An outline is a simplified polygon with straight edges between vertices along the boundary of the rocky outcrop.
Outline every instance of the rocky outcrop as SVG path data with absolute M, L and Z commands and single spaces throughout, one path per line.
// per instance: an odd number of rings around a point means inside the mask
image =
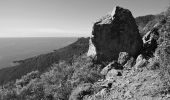
M 128 53 L 124 52 L 120 52 L 119 55 L 118 62 L 119 64 L 124 65 L 127 61 L 129 58 L 129 57 Z
M 108 80 L 117 76 L 118 75 L 118 71 L 114 69 L 112 69 L 107 73 L 106 78 Z
M 138 69 L 144 66 L 146 66 L 146 62 L 147 63 L 146 59 L 144 59 L 142 55 L 139 55 L 136 60 L 136 64 L 134 65 L 135 69 Z
M 89 41 L 89 49 L 87 53 L 87 56 L 91 57 L 95 57 L 96 55 L 96 49 L 94 45 L 91 40 L 90 38 Z
M 122 70 L 123 69 L 123 65 L 122 67 L 118 62 L 114 61 L 112 62 L 106 66 L 106 67 L 102 69 L 101 73 L 102 75 L 106 75 L 111 69 Z
M 144 53 L 143 54 L 145 57 L 146 58 L 153 56 L 154 51 L 155 53 L 155 48 L 156 50 L 158 43 L 157 45 L 157 41 L 159 37 L 158 28 L 154 28 L 154 29 L 150 31 L 145 35 L 144 35 L 143 39 L 144 47 Z
M 92 90 L 91 88 L 86 90 L 91 90 L 94 92 L 85 92 L 86 94 L 80 99 L 87 100 L 170 100 L 170 88 L 169 84 L 170 80 L 169 76 L 170 70 L 170 16 L 165 19 L 151 21 L 144 27 L 147 31 L 143 38 L 143 47 L 141 45 L 141 39 L 137 36 L 138 32 L 136 32 L 134 26 L 128 16 L 129 12 L 128 10 L 118 7 L 117 7 L 114 14 L 114 10 L 112 13 L 113 16 L 107 16 L 102 19 L 96 23 L 95 22 L 93 33 L 94 37 L 91 38 L 91 43 L 95 49 L 91 49 L 97 51 L 92 54 L 97 55 L 97 59 L 101 61 L 108 61 L 113 60 L 105 67 L 101 70 L 100 74 L 104 76 L 103 78 L 94 83 L 92 87 L 97 87 L 97 91 L 93 88 Z M 138 55 L 140 52 L 141 46 L 143 51 Z M 138 57 L 132 57 L 136 55 Z
M 108 61 L 117 60 L 120 52 L 126 52 L 130 55 L 128 56 L 135 56 L 135 57 L 139 54 L 142 47 L 142 40 L 139 33 L 138 28 L 132 15 L 130 11 L 126 9 L 120 7 L 116 7 L 115 10 L 115 12 L 112 12 L 112 16 L 111 14 L 106 16 L 94 24 L 92 33 L 93 37 L 92 36 L 91 40 L 94 45 L 95 49 L 91 49 L 94 50 L 96 50 L 97 60 L 100 61 Z M 91 50 L 90 48 L 89 50 Z
M 144 43 L 143 48 L 143 56 L 147 59 L 154 56 L 153 55 L 153 54 L 158 46 L 158 40 L 160 36 L 159 37 L 160 33 L 159 30 L 161 29 L 166 22 L 165 18 L 164 20 L 163 18 L 159 23 L 155 24 L 152 29 L 145 34 L 142 39 L 143 41 L 143 45 Z
M 132 57 L 124 64 L 123 68 L 129 69 L 133 64 L 134 60 L 134 58 Z
M 169 73 L 170 71 L 170 20 L 170 16 L 165 19 L 161 20 L 160 20 L 151 27 L 146 26 L 149 30 L 143 38 L 143 44 L 144 42 L 142 54 L 138 55 L 136 59 L 132 57 L 128 57 L 128 53 L 122 51 L 119 55 L 118 61 L 115 61 L 109 64 L 103 69 L 101 75 L 105 75 L 105 79 L 101 82 L 96 82 L 101 84 L 102 89 L 96 93 L 88 97 L 90 98 L 86 99 L 83 100 L 170 100 L 170 85 L 169 87 L 170 77 Z M 116 69 L 116 65 L 119 69 L 122 65 L 124 69 L 120 70 Z

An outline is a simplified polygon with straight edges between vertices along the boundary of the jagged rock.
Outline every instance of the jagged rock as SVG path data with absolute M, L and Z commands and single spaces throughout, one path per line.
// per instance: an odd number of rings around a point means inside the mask
M 110 64 L 103 68 L 101 72 L 99 72 L 103 75 L 106 75 L 108 72 L 110 70 L 114 67 L 112 66 L 115 62 L 114 61 L 110 63 Z
M 96 55 L 96 49 L 92 42 L 91 37 L 89 40 L 89 49 L 87 53 L 87 56 L 90 57 L 95 57 Z
M 144 35 L 143 39 L 144 47 L 144 53 L 143 54 L 145 58 L 148 58 L 153 56 L 153 54 L 155 51 L 158 45 L 157 41 L 159 37 L 158 28 L 154 28 L 154 29 L 150 31 L 145 35 Z
M 118 62 L 119 64 L 124 65 L 127 61 L 129 58 L 129 54 L 126 52 L 120 52 L 119 55 Z
M 144 35 L 142 39 L 144 44 L 143 48 L 144 50 L 143 54 L 146 59 L 150 59 L 148 58 L 153 57 L 153 54 L 158 46 L 159 42 L 158 44 L 158 40 L 160 37 L 160 29 L 162 29 L 163 25 L 166 24 L 167 20 L 166 18 L 162 18 L 159 22 L 154 25 L 152 29 L 148 32 L 146 33 L 148 34 Z M 163 30 L 161 31 L 166 31 L 164 30 Z
M 123 52 L 127 52 L 129 55 L 130 56 L 135 56 L 135 57 L 139 54 L 143 44 L 142 40 L 139 33 L 138 28 L 136 24 L 135 20 L 132 15 L 130 11 L 126 9 L 120 7 L 116 7 L 115 10 L 115 14 L 113 11 L 113 16 L 111 16 L 111 14 L 106 16 L 99 21 L 94 24 L 92 33 L 93 37 L 91 38 L 92 42 L 94 45 L 96 50 L 97 60 L 102 61 L 110 61 L 117 60 L 119 56 L 119 53 L 123 51 Z
M 169 78 L 170 58 L 170 53 L 169 55 L 170 47 L 170 15 L 166 21 L 163 20 L 162 23 L 166 23 L 163 25 L 164 24 L 160 25 L 158 22 L 161 20 L 156 21 L 153 26 L 146 26 L 150 31 L 146 36 L 145 34 L 144 46 L 144 50 L 145 54 L 142 53 L 142 54 L 137 57 L 137 60 L 135 57 L 130 58 L 124 66 L 123 65 L 124 68 L 122 72 L 122 77 L 118 77 L 119 70 L 116 70 L 113 68 L 106 73 L 108 74 L 112 71 L 111 77 L 107 77 L 109 78 L 102 81 L 105 81 L 104 88 L 104 89 L 98 92 L 93 94 L 89 100 L 170 100 L 169 97 Z M 107 88 L 110 81 L 111 81 L 112 88 Z M 150 68 L 152 66 L 155 68 Z M 128 67 L 133 67 L 129 69 Z M 156 38 L 158 37 L 159 39 Z M 153 55 L 154 57 L 151 56 Z
M 127 69 L 129 69 L 133 66 L 134 58 L 132 56 L 126 63 L 123 67 Z
M 142 57 L 144 56 L 140 55 L 139 55 L 136 60 L 136 64 L 133 66 L 137 69 L 140 68 L 146 64 L 147 62 L 147 60 Z
M 144 59 L 143 57 L 144 56 L 140 54 L 137 58 L 136 60 L 136 64 L 137 63 Z
M 111 69 L 122 70 L 123 68 L 120 64 L 115 61 L 112 62 L 102 69 L 101 74 L 103 75 L 107 75 L 107 74 Z
M 112 78 L 113 78 L 118 75 L 118 71 L 114 69 L 112 69 L 107 73 L 106 78 L 108 80 Z

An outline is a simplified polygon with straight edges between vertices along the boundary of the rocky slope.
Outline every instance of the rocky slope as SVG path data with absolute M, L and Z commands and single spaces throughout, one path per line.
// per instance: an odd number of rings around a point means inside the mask
M 4 69 L 0 74 L 7 75 L 7 74 L 14 75 L 17 73 L 21 73 L 22 70 L 29 69 L 28 66 L 22 67 L 25 65 L 29 64 L 33 65 L 33 69 L 38 66 L 41 70 L 41 66 L 44 71 L 48 68 L 50 64 L 57 62 L 56 58 L 59 54 L 60 60 L 65 60 L 71 62 L 71 64 L 65 62 L 61 62 L 55 65 L 44 73 L 42 73 L 42 70 L 36 71 L 31 72 L 19 79 L 13 84 L 9 83 L 3 86 L 0 90 L 0 99 L 5 100 L 170 100 L 170 8 L 164 13 L 157 15 L 153 20 L 149 18 L 144 24 L 137 23 L 139 25 L 143 25 L 141 30 L 145 35 L 142 37 L 140 37 L 135 21 L 129 10 L 120 7 L 116 7 L 115 11 L 103 18 L 94 25 L 93 35 L 95 36 L 90 39 L 90 47 L 88 44 L 88 39 L 83 38 L 74 43 L 69 46 L 56 51 L 53 53 L 47 54 L 43 56 L 39 56 L 35 58 L 31 58 L 23 61 L 20 67 L 14 67 L 11 69 Z M 85 55 L 88 49 L 88 46 L 89 50 L 87 54 L 90 58 Z M 8 79 L 15 76 L 11 76 L 6 78 Z M 95 61 L 97 56 L 98 63 Z M 72 57 L 73 55 L 77 55 L 76 57 Z M 5 80 L 2 75 L 1 78 Z M 22 69 L 20 71 L 18 68 Z
M 118 58 L 119 54 L 119 52 L 126 52 L 131 56 L 135 57 L 139 54 L 143 44 L 142 45 L 142 40 L 139 33 L 138 28 L 136 24 L 135 20 L 131 13 L 128 9 L 125 9 L 120 7 L 116 7 L 113 16 L 112 15 L 108 15 L 94 24 L 92 34 L 93 35 L 91 39 L 91 40 L 94 45 L 95 49 L 88 49 L 91 50 L 96 50 L 96 52 L 97 59 L 99 62 L 106 61 L 110 61 L 115 60 Z M 90 51 L 88 52 L 93 52 L 95 53 L 94 51 Z
M 166 14 L 161 14 L 156 16 L 162 16 L 148 22 L 144 28 L 145 32 L 146 30 L 146 35 L 144 35 L 143 40 L 142 52 L 141 53 L 137 58 L 132 57 L 134 56 L 129 55 L 129 52 L 120 52 L 119 57 L 119 58 L 113 61 L 112 61 L 105 67 L 101 70 L 101 73 L 105 78 L 94 83 L 93 84 L 89 83 L 83 84 L 76 88 L 72 93 L 70 97 L 70 100 L 170 100 L 170 16 Z M 101 37 L 97 41 L 107 41 L 108 40 L 105 35 L 109 35 L 108 37 L 110 36 L 109 31 L 109 27 L 107 31 L 106 32 L 105 28 L 101 29 L 102 30 L 98 30 L 98 34 L 104 33 L 100 36 L 93 33 L 95 38 Z M 110 45 L 106 42 L 105 46 L 109 46 Z M 111 57 L 114 54 L 110 53 Z M 79 90 L 78 93 L 74 91 Z M 97 49 L 96 47 L 96 52 L 98 52 Z M 99 47 L 97 48 L 100 48 L 100 44 Z M 168 13 L 167 10 L 166 13 Z M 124 24 L 123 21 L 122 24 Z M 92 40 L 94 39 L 93 37 Z

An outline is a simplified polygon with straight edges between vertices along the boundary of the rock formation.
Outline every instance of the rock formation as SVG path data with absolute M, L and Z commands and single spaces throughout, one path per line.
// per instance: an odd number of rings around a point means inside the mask
M 162 21 L 154 25 L 154 27 L 144 35 L 142 39 L 144 44 L 143 49 L 144 49 L 143 52 L 144 50 L 143 54 L 146 59 L 153 56 L 153 54 L 158 46 L 157 40 L 159 39 L 159 30 L 162 26 L 163 25 L 167 22 L 164 20 L 162 20 Z
M 91 40 L 90 38 L 89 41 L 89 49 L 87 53 L 87 56 L 91 56 L 92 57 L 96 56 L 96 49 L 94 45 Z
M 114 60 L 101 70 L 101 74 L 105 76 L 105 77 L 106 78 L 101 81 L 94 83 L 93 87 L 98 86 L 98 88 L 101 87 L 100 90 L 93 94 L 88 96 L 88 99 L 82 99 L 85 100 L 170 100 L 170 88 L 169 84 L 170 80 L 170 44 L 170 14 L 169 16 L 165 16 L 164 15 L 165 19 L 161 19 L 154 21 L 149 21 L 145 28 L 147 29 L 147 31 L 143 38 L 143 46 L 141 54 L 136 58 L 130 57 L 134 54 L 130 54 L 129 50 L 125 51 L 121 51 L 119 54 L 118 52 L 119 56 L 118 60 Z M 121 40 L 122 37 L 123 39 L 124 34 L 120 32 L 121 35 L 118 37 L 115 36 L 116 38 L 114 42 L 107 42 L 111 38 L 107 38 L 112 35 L 108 34 L 112 31 L 108 28 L 109 25 L 105 23 L 106 22 L 112 22 L 107 20 L 103 20 L 105 21 L 102 25 L 104 26 L 101 26 L 97 24 L 99 28 L 97 32 L 93 31 L 93 33 L 96 32 L 94 35 L 94 38 L 92 38 L 94 44 L 96 48 L 97 54 L 98 57 L 102 57 L 97 53 L 103 54 L 106 58 L 111 56 L 116 53 L 111 53 L 112 49 L 110 49 L 110 56 L 103 50 L 108 47 L 109 47 L 114 44 L 117 38 Z M 119 42 L 119 44 L 123 45 L 126 49 L 128 44 L 127 40 L 125 40 L 127 44 L 126 45 L 121 42 Z M 105 48 L 101 48 L 100 46 L 103 45 L 104 47 L 104 41 L 105 43 Z M 133 51 L 136 50 L 140 50 L 138 49 L 129 49 Z M 103 34 L 107 32 L 107 35 Z M 116 18 L 113 17 L 114 21 Z M 127 36 L 129 38 L 129 42 L 131 39 Z M 153 25 L 151 25 L 151 22 L 152 22 Z M 129 34 L 130 35 L 128 32 L 124 32 Z M 107 26 L 107 30 L 105 29 Z M 129 30 L 133 30 L 131 29 L 129 28 Z M 98 41 L 94 40 L 98 39 Z M 134 41 L 137 42 L 137 40 Z M 99 36 L 102 35 L 101 37 Z
M 92 42 L 95 48 L 96 49 L 89 49 L 89 51 L 89 52 L 93 52 L 96 53 L 97 59 L 99 61 L 108 61 L 117 60 L 120 52 L 126 52 L 131 56 L 135 57 L 139 54 L 143 44 L 135 20 L 132 15 L 130 11 L 126 9 L 120 7 L 116 7 L 115 10 L 115 14 L 113 11 L 112 14 L 106 16 L 94 24 L 92 33 L 93 37 L 91 39 Z M 90 51 L 91 50 L 96 50 L 96 52 L 92 51 Z
M 128 53 L 124 52 L 120 52 L 119 54 L 118 63 L 122 64 L 123 65 L 128 61 L 129 57 Z

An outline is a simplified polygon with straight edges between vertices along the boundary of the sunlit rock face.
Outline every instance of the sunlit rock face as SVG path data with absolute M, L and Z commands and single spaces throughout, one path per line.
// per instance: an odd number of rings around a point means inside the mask
M 126 52 L 130 55 L 128 56 L 137 56 L 142 48 L 143 43 L 141 38 L 139 34 L 138 28 L 137 26 L 134 18 L 129 10 L 120 7 L 116 7 L 111 14 L 108 15 L 104 17 L 100 20 L 94 24 L 92 33 L 93 37 L 92 36 L 91 41 L 95 48 L 95 52 L 97 57 L 97 60 L 102 61 L 108 61 L 117 60 L 120 52 Z M 93 48 L 92 50 L 94 50 Z
M 95 44 L 93 44 L 91 39 L 89 39 L 89 49 L 87 53 L 87 56 L 90 57 L 95 57 L 96 55 L 96 49 L 94 45 Z

